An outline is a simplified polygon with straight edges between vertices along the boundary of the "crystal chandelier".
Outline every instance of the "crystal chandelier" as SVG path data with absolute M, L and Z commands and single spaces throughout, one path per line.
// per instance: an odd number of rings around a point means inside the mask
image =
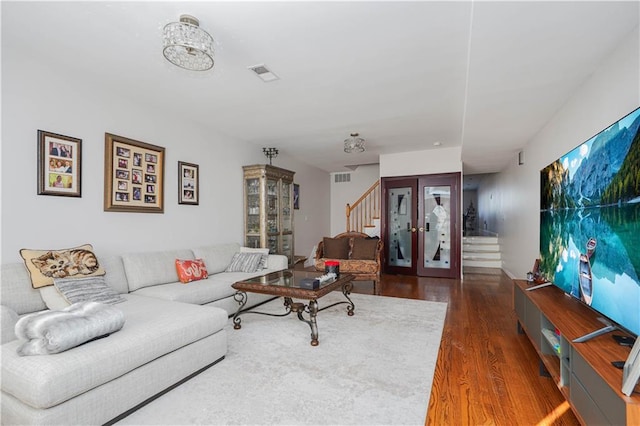
M 365 140 L 362 138 L 360 138 L 358 133 L 351 133 L 349 138 L 344 140 L 344 151 L 347 153 L 360 152 L 364 152 L 365 148 L 364 144 Z
M 213 38 L 205 31 L 199 27 L 199 21 L 195 17 L 188 15 L 180 15 L 180 22 L 175 22 L 167 24 L 164 28 L 163 38 L 164 46 L 163 53 L 166 59 L 175 65 L 188 70 L 199 71 L 205 71 L 210 69 L 214 66 Z

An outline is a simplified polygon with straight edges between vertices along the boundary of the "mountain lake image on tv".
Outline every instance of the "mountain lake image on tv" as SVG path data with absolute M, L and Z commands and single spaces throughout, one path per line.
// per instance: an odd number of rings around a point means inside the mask
M 640 239 L 640 113 L 639 108 L 541 170 L 540 181 L 540 272 L 546 279 L 635 335 L 640 333 Z

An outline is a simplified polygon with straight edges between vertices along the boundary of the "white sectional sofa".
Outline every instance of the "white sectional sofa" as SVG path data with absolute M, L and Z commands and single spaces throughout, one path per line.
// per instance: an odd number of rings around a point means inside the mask
M 123 296 L 125 301 L 114 306 L 122 310 L 125 317 L 124 327 L 111 335 L 57 354 L 19 357 L 16 352 L 19 343 L 12 331 L 19 316 L 47 309 L 39 291 L 33 289 L 24 263 L 2 264 L 0 307 L 2 331 L 1 421 L 2 425 L 21 424 L 103 424 L 115 421 L 131 410 L 223 359 L 227 350 L 227 335 L 224 329 L 229 317 L 238 307 L 231 284 L 239 280 L 287 268 L 287 257 L 269 254 L 267 268 L 251 273 L 225 271 L 234 254 L 240 250 L 239 244 L 222 244 L 188 250 L 136 253 L 98 258 L 106 272 L 105 279 L 108 285 Z M 178 281 L 174 260 L 201 258 L 206 262 L 209 279 L 183 284 Z M 246 307 L 252 306 L 268 300 L 267 296 L 251 294 Z

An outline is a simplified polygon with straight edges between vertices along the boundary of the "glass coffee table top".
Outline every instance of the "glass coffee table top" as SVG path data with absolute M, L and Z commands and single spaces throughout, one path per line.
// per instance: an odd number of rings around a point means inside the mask
M 314 279 L 323 275 L 321 272 L 293 270 L 289 269 L 271 273 L 264 275 L 248 279 L 238 282 L 233 285 L 234 288 L 256 285 L 271 287 L 282 287 L 294 289 L 304 289 L 301 286 L 302 281 L 306 279 Z M 318 289 L 322 289 L 330 286 L 332 290 L 340 286 L 343 282 L 352 281 L 355 276 L 347 274 L 342 274 L 334 280 L 321 283 Z M 274 291 L 272 289 L 265 291 Z

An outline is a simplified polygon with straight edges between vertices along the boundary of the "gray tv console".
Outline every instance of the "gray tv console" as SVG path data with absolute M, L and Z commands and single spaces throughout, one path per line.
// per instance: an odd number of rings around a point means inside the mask
M 514 280 L 514 307 L 518 322 L 518 331 L 524 331 L 539 355 L 541 371 L 546 371 L 569 403 L 578 420 L 584 424 L 640 425 L 640 393 L 633 393 L 630 398 L 622 393 L 622 370 L 615 368 L 610 362 L 618 360 L 624 361 L 629 355 L 631 347 L 619 346 L 612 338 L 610 333 L 601 335 L 582 343 L 576 343 L 572 340 L 604 327 L 598 318 L 598 314 L 577 300 L 565 294 L 554 285 L 527 292 L 528 284 L 526 280 Z M 625 334 L 617 330 L 615 334 Z

